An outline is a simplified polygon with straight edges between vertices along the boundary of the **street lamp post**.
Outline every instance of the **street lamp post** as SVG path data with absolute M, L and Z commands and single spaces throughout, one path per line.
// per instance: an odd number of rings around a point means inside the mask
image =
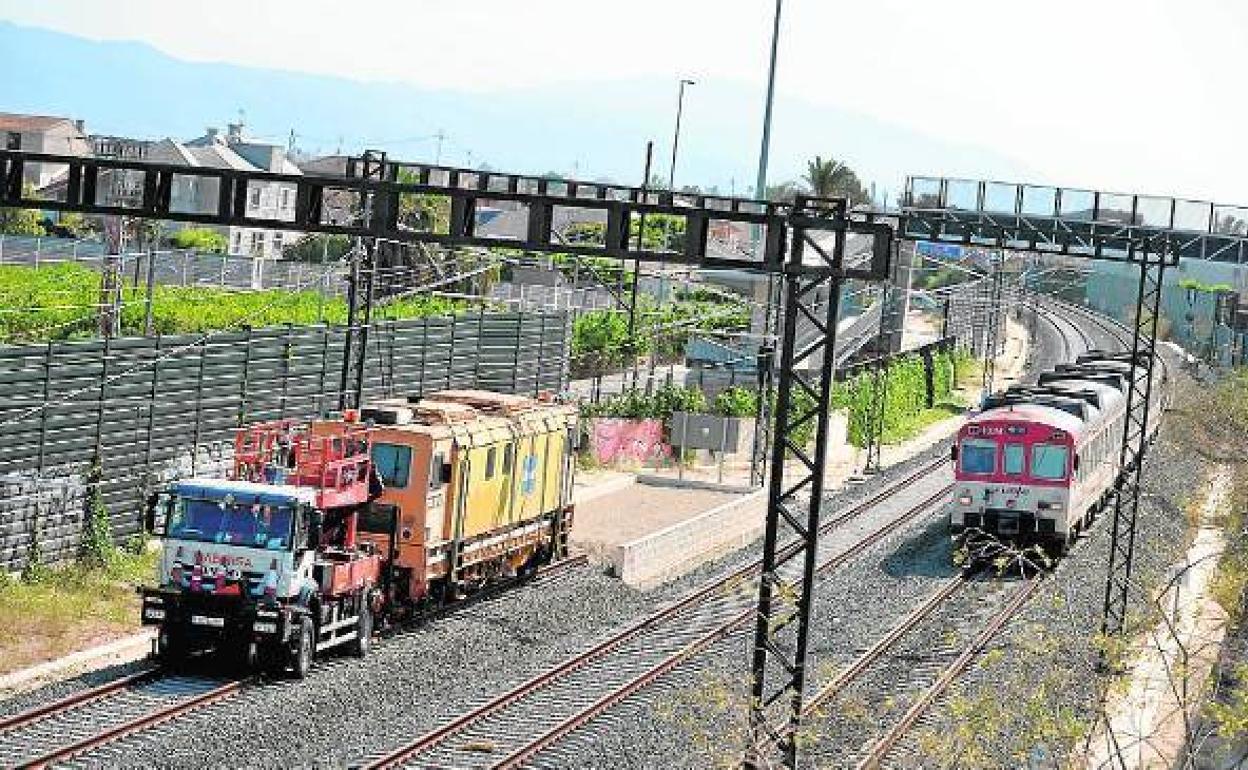
M 688 79 L 681 79 L 679 83 L 678 99 L 674 137 L 673 141 L 671 166 L 669 172 L 669 191 L 675 192 L 674 181 L 681 122 L 683 107 L 683 98 L 686 85 L 694 85 L 695 81 Z

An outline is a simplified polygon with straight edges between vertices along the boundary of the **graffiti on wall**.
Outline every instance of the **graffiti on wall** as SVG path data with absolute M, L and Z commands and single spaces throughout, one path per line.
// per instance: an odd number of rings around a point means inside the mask
M 671 455 L 671 448 L 663 441 L 663 421 L 658 419 L 597 418 L 590 421 L 589 440 L 591 450 L 596 461 L 602 464 L 641 462 L 664 459 Z

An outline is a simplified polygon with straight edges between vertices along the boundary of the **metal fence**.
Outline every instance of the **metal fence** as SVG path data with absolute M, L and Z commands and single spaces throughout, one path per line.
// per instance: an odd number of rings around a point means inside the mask
M 116 539 L 138 532 L 145 496 L 168 480 L 186 475 L 216 473 L 229 464 L 234 427 L 262 420 L 312 417 L 337 408 L 345 327 L 316 326 L 268 328 L 198 336 L 127 338 L 0 348 L 0 507 L 0 568 L 21 569 L 34 536 L 50 562 L 72 556 L 78 548 L 93 459 L 100 458 L 98 496 L 108 513 Z M 479 387 L 497 391 L 529 394 L 566 389 L 570 327 L 567 314 L 481 314 L 376 323 L 369 332 L 364 396 L 414 396 L 445 388 Z
M 328 296 L 345 295 L 347 270 L 319 264 L 182 250 L 159 250 L 153 252 L 153 283 L 164 286 L 201 287 L 241 290 L 285 289 L 317 291 Z M 26 237 L 0 234 L 0 266 L 16 266 L 42 268 L 70 262 L 100 273 L 107 258 L 119 260 L 122 275 L 137 288 L 145 283 L 148 253 L 133 252 L 106 258 L 102 244 L 89 241 L 39 237 Z

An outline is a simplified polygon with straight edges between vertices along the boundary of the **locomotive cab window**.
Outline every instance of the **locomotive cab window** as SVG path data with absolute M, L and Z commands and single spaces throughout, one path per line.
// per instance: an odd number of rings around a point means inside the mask
M 503 452 L 502 471 L 504 475 L 510 474 L 512 470 L 513 458 L 513 444 L 507 444 L 504 448 Z
M 988 474 L 994 472 L 997 448 L 994 442 L 987 440 L 968 439 L 962 442 L 959 454 L 962 472 L 973 474 Z
M 410 447 L 383 443 L 374 443 L 371 452 L 372 459 L 378 473 L 387 487 L 402 489 L 407 487 L 409 478 L 412 451 Z
M 1034 478 L 1049 480 L 1060 480 L 1066 478 L 1069 453 L 1068 447 L 1054 444 L 1037 444 L 1032 447 L 1031 468 L 1031 474 Z
M 488 480 L 494 478 L 496 467 L 496 459 L 497 451 L 495 447 L 490 447 L 487 452 L 485 471 L 485 479 Z
M 1024 446 L 1020 444 L 1005 444 L 1003 454 L 1003 472 L 1008 475 L 1021 475 L 1024 471 L 1025 466 L 1024 457 Z

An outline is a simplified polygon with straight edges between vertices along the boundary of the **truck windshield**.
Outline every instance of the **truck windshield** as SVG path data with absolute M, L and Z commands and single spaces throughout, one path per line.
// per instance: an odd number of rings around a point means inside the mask
M 267 504 L 236 503 L 229 505 L 221 501 L 186 498 L 177 498 L 169 522 L 167 538 L 242 546 L 272 550 L 285 550 L 291 547 L 294 513 L 292 507 Z

